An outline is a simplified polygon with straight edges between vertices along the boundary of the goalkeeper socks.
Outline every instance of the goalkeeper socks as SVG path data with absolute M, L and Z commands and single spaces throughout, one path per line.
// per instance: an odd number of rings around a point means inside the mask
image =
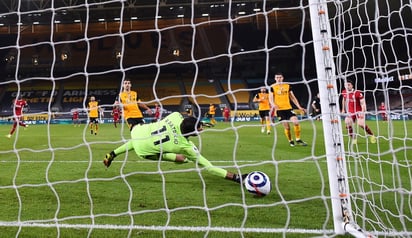
M 244 181 L 248 174 L 243 174 L 241 175 L 237 174 L 233 174 L 232 180 L 235 182 L 240 183 L 242 183 Z
M 240 183 L 240 176 L 237 174 L 233 174 L 232 180 L 235 182 Z
M 116 155 L 114 151 L 112 151 L 109 153 L 109 157 L 106 159 L 113 160 L 116 156 Z

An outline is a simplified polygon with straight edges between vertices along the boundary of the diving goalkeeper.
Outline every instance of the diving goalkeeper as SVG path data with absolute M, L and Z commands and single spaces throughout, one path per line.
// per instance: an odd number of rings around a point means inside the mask
M 202 167 L 206 168 L 208 172 L 216 176 L 240 183 L 248 174 L 239 175 L 220 168 L 216 167 L 204 157 L 200 153 L 195 145 L 187 138 L 190 136 L 197 136 L 202 129 L 202 123 L 193 117 L 184 118 L 180 113 L 174 112 L 160 121 L 153 123 L 135 126 L 131 132 L 131 140 L 127 142 L 127 146 L 121 146 L 107 154 L 103 162 L 106 167 L 109 167 L 116 156 L 125 152 L 133 148 L 139 158 L 154 160 L 162 159 L 162 160 L 182 163 L 190 161 L 197 163 Z

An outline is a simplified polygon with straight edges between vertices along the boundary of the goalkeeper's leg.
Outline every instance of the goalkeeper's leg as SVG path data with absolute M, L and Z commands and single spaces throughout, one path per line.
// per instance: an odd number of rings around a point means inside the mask
M 190 161 L 182 154 L 168 153 L 162 153 L 164 154 L 159 154 L 148 156 L 138 156 L 144 159 L 153 160 L 159 160 L 160 156 L 162 161 L 165 161 L 179 163 L 186 163 Z
M 245 179 L 246 178 L 248 174 L 243 174 L 241 175 L 229 172 L 227 172 L 226 179 L 233 180 L 235 182 L 242 184 Z
M 230 172 L 222 168 L 217 167 L 213 166 L 213 164 L 205 158 L 203 157 L 198 157 L 194 162 L 199 164 L 200 166 L 205 167 L 208 172 L 216 176 L 225 178 L 226 179 L 231 180 L 233 181 L 241 184 L 246 177 L 248 175 L 246 174 L 241 175 Z

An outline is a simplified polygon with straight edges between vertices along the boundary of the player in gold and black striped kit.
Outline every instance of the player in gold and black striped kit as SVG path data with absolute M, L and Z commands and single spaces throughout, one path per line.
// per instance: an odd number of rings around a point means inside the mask
M 88 104 L 89 120 L 89 125 L 91 134 L 93 134 L 97 135 L 98 129 L 98 123 L 99 111 L 100 109 L 98 105 L 98 101 L 96 101 L 94 96 L 91 96 Z
M 132 85 L 130 79 L 125 79 L 123 83 L 123 91 L 119 95 L 120 104 L 123 112 L 123 117 L 126 121 L 130 130 L 132 130 L 133 126 L 140 124 L 144 124 L 144 117 L 140 107 L 144 108 L 152 116 L 152 111 L 148 106 L 141 102 L 136 91 L 131 90 Z
M 149 107 L 145 104 L 141 102 L 136 91 L 131 90 L 132 85 L 130 79 L 125 79 L 123 82 L 123 91 L 119 95 L 120 104 L 122 111 L 122 115 L 126 122 L 131 132 L 135 125 L 140 125 L 145 124 L 143 114 L 139 107 L 141 107 L 145 109 L 149 115 L 152 115 L 153 113 Z M 118 149 L 123 152 L 133 150 L 132 141 L 128 141 L 128 142 L 120 146 Z M 113 154 L 106 154 L 105 160 L 113 159 Z
M 269 135 L 271 132 L 270 118 L 269 117 L 271 107 L 270 104 L 269 96 L 270 96 L 265 87 L 261 87 L 260 92 L 253 97 L 253 102 L 258 102 L 259 104 L 258 108 L 259 112 L 261 127 L 262 125 L 261 132 L 265 134 L 265 126 L 266 128 L 266 133 Z
M 284 127 L 284 132 L 289 142 L 290 146 L 295 146 L 295 141 L 292 139 L 289 121 L 293 123 L 294 127 L 294 132 L 295 136 L 296 144 L 306 146 L 307 144 L 301 138 L 301 128 L 297 117 L 295 113 L 293 112 L 291 102 L 291 100 L 299 110 L 306 111 L 300 104 L 294 94 L 289 84 L 283 82 L 284 78 L 283 73 L 275 73 L 275 80 L 277 82 L 271 85 L 272 95 L 271 99 L 276 110 L 277 116 L 282 123 Z

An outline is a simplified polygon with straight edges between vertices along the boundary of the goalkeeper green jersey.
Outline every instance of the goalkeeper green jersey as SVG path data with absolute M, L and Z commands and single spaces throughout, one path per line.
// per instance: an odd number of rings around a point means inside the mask
M 217 176 L 225 178 L 228 172 L 224 169 L 213 166 L 207 159 L 200 154 L 196 146 L 187 138 L 182 135 L 180 128 L 180 126 L 184 118 L 180 113 L 174 112 L 163 119 L 163 120 L 153 123 L 135 126 L 131 133 L 133 149 L 140 158 L 152 159 L 152 156 L 162 154 L 162 157 L 174 154 L 182 154 L 189 160 L 196 163 L 201 166 L 206 168 L 207 171 Z
M 197 147 L 189 140 L 181 134 L 180 125 L 183 120 L 183 116 L 179 112 L 175 112 L 158 122 L 136 126 L 131 133 L 133 148 L 138 155 L 143 157 L 163 153 L 168 153 L 183 154 L 190 160 L 195 160 L 199 155 Z

